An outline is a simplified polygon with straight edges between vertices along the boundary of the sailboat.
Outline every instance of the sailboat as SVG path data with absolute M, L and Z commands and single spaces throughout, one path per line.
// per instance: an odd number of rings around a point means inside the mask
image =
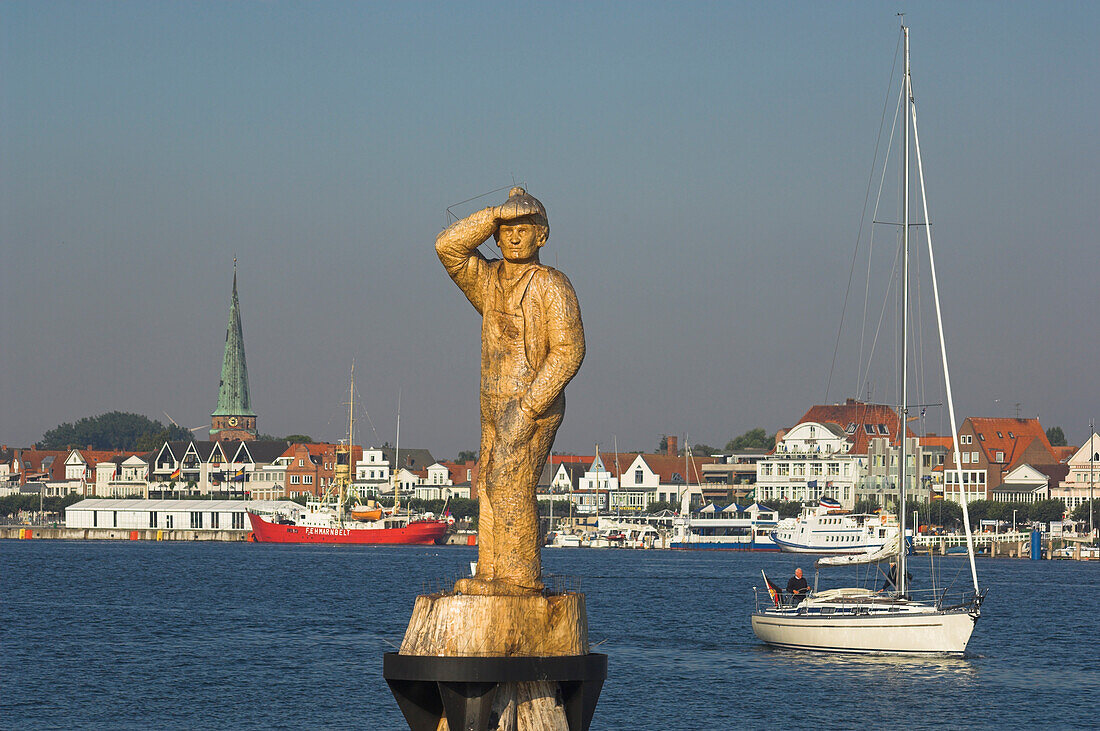
M 785 602 L 782 591 L 764 575 L 768 599 L 758 603 L 750 621 L 754 632 L 765 643 L 777 647 L 829 652 L 963 655 L 980 615 L 984 593 L 979 589 L 965 491 L 960 491 L 973 591 L 951 602 L 943 591 L 927 591 L 920 596 L 909 587 L 904 539 L 862 555 L 828 557 L 817 560 L 817 567 L 892 561 L 891 580 L 884 591 L 853 587 L 816 591 L 816 585 L 803 601 Z M 924 221 L 928 221 L 910 70 L 909 27 L 901 25 L 904 42 L 903 98 L 905 103 L 903 144 L 902 213 L 902 330 L 901 423 L 906 425 L 908 416 L 909 300 L 909 151 L 912 132 L 924 206 Z M 928 250 L 950 424 L 954 442 L 955 465 L 961 465 L 959 442 L 945 348 L 940 300 L 929 231 Z M 899 536 L 905 536 L 906 442 L 902 429 L 899 465 Z
M 259 542 L 347 544 L 434 544 L 442 539 L 450 525 L 447 521 L 408 513 L 401 514 L 399 498 L 396 491 L 396 449 L 393 476 L 395 483 L 395 506 L 389 515 L 379 507 L 357 504 L 349 507 L 353 497 L 354 371 L 353 364 L 349 389 L 348 437 L 335 448 L 334 479 L 320 499 L 307 501 L 306 506 L 291 514 L 277 516 L 270 521 L 259 515 L 249 511 L 253 540 Z

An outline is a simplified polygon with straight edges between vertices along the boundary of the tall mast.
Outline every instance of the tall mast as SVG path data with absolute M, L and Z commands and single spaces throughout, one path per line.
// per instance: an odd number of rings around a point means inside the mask
M 896 587 L 900 595 L 906 594 L 906 446 L 908 401 L 907 386 L 908 351 L 908 311 L 909 289 L 908 273 L 909 243 L 909 165 L 910 123 L 909 110 L 912 103 L 912 93 L 910 76 L 909 29 L 903 25 L 904 45 L 904 101 L 905 105 L 903 145 L 902 220 L 903 253 L 902 262 L 903 297 L 902 310 L 903 328 L 901 388 L 902 393 L 899 435 L 900 442 L 898 507 L 899 513 L 899 550 L 897 568 Z
M 397 515 L 400 507 L 399 484 L 397 478 L 397 474 L 399 466 L 400 426 L 400 410 L 401 394 L 399 389 L 399 397 L 397 419 L 394 465 L 391 475 L 391 479 L 393 483 L 394 501 L 393 515 Z

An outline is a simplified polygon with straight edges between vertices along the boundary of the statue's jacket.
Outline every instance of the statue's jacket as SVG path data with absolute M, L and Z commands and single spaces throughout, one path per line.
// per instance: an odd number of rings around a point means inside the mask
M 520 307 L 522 317 L 524 350 L 528 364 L 534 372 L 534 377 L 522 401 L 523 407 L 531 413 L 542 414 L 560 397 L 566 385 L 578 371 L 585 355 L 585 341 L 576 293 L 566 275 L 551 267 L 532 262 L 521 275 L 515 287 L 522 288 Z M 442 237 L 437 243 L 437 252 L 449 275 L 483 317 L 497 283 L 503 260 L 485 258 L 475 249 L 471 251 L 467 242 Z

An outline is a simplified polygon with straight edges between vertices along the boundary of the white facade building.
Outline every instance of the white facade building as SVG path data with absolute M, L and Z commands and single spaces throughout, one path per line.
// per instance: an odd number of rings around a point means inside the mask
M 756 496 L 759 501 L 779 500 L 813 502 L 822 497 L 829 497 L 839 501 L 844 508 L 853 509 L 856 498 L 856 485 L 859 480 L 861 467 L 859 457 L 848 453 L 852 446 L 840 428 L 816 422 L 803 422 L 791 429 L 777 442 L 775 452 L 758 462 Z
M 1050 497 L 1061 499 L 1069 512 L 1090 499 L 1090 490 L 1093 498 L 1100 500 L 1100 435 L 1095 433 L 1067 460 L 1068 472 L 1064 480 L 1056 486 L 1052 485 Z
M 277 510 L 285 511 L 295 507 L 293 503 L 282 501 L 192 500 L 136 500 L 95 498 L 84 500 L 65 508 L 65 523 L 67 528 L 102 528 L 126 530 L 188 530 L 201 531 L 224 530 L 248 531 L 252 528 L 245 512 L 248 508 L 262 514 L 269 514 Z

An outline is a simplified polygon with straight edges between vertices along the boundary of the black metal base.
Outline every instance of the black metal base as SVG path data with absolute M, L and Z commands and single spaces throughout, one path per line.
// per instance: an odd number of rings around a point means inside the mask
M 451 731 L 484 731 L 489 728 L 492 707 L 498 686 L 505 682 L 549 681 L 558 683 L 570 731 L 588 731 L 607 672 L 607 655 L 595 653 L 576 656 L 532 657 L 446 657 L 403 655 L 391 652 L 384 655 L 383 674 L 412 731 L 434 731 L 445 714 Z

